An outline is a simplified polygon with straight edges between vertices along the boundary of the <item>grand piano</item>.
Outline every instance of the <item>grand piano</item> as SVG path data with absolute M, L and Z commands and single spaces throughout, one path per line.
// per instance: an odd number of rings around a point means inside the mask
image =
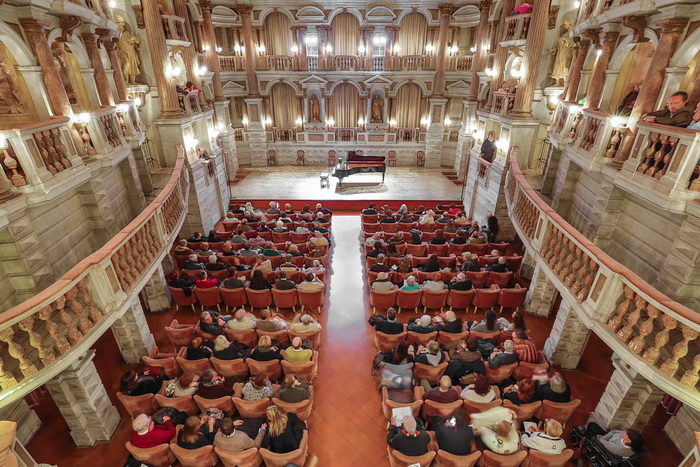
M 382 182 L 383 184 L 386 171 L 386 158 L 383 156 L 369 156 L 359 155 L 354 151 L 348 151 L 346 160 L 344 161 L 340 158 L 331 175 L 339 179 L 338 187 L 341 187 L 344 178 L 354 174 L 363 173 L 382 173 Z

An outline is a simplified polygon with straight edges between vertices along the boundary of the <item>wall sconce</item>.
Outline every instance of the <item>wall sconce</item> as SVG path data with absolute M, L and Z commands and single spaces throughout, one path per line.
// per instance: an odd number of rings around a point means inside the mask
M 364 125 L 366 124 L 366 120 L 362 117 L 358 119 L 358 127 L 360 130 L 364 130 Z
M 266 50 L 266 47 L 263 45 L 258 45 L 256 49 L 259 54 L 261 55 L 265 54 Z
M 388 121 L 390 129 L 392 127 L 396 127 L 397 123 L 398 122 L 394 119 L 392 119 Z
M 365 46 L 361 44 L 362 45 L 358 46 L 358 52 L 361 56 L 362 55 L 366 52 L 366 50 Z
M 484 71 L 485 74 L 490 77 L 494 77 L 496 74 L 495 70 L 494 70 L 491 68 L 486 68 Z
M 294 45 L 292 46 L 291 47 L 291 51 L 293 55 L 296 55 L 299 51 L 299 50 L 298 46 Z
M 304 37 L 304 41 L 307 45 L 308 46 L 316 46 L 318 41 L 318 39 L 316 35 L 305 35 Z
M 329 44 L 328 43 L 325 47 L 325 50 L 326 54 L 330 55 L 332 53 L 333 49 L 331 45 Z
M 243 117 L 241 121 L 242 125 L 246 127 L 247 127 L 249 123 L 249 119 L 247 117 Z
M 211 50 L 211 46 L 207 44 L 205 44 L 203 45 L 203 49 L 206 53 L 206 51 L 210 51 Z
M 429 54 L 431 54 L 434 50 L 434 46 L 431 44 L 427 44 L 425 48 L 426 52 Z
M 264 121 L 266 127 L 271 127 L 273 122 L 271 118 L 269 117 L 267 117 Z
M 506 151 L 508 150 L 509 144 L 507 141 L 502 140 L 498 140 L 496 143 L 496 145 L 497 149 L 505 155 Z
M 597 51 L 596 49 L 596 57 L 599 59 L 603 52 L 602 49 L 598 49 Z
M 476 46 L 472 46 L 470 49 L 471 52 L 474 53 L 476 52 Z
M 169 78 L 174 78 L 180 75 L 181 71 L 181 67 L 173 67 L 169 64 L 166 68 L 165 72 L 166 76 L 171 77 Z
M 0 135 L 0 150 L 4 150 L 7 146 L 7 141 L 4 135 Z
M 580 9 L 580 1 L 576 0 L 574 3 L 574 8 L 578 9 L 579 7 Z
M 489 53 L 490 51 L 489 46 L 487 45 L 483 45 L 481 48 L 481 50 L 485 53 Z
M 223 51 L 222 47 L 218 47 L 217 45 L 216 50 L 217 51 L 215 52 L 220 53 Z
M 234 52 L 237 53 L 242 53 L 242 49 L 240 45 L 239 44 L 235 44 L 233 47 Z
M 379 35 L 374 35 L 372 40 L 373 44 L 373 45 L 377 46 L 381 45 L 385 45 L 387 40 L 386 37 L 387 36 Z
M 209 130 L 210 140 L 214 140 L 219 136 L 220 132 L 219 130 L 215 128 L 212 128 Z
M 572 105 L 574 106 L 569 107 L 569 110 L 570 114 L 577 114 L 581 112 L 582 111 L 582 107 L 577 105 Z
M 118 104 L 116 107 L 116 112 L 123 114 L 127 113 L 129 108 L 127 104 Z
M 448 127 L 450 126 L 452 122 L 450 118 L 448 117 L 447 116 L 444 120 L 444 124 L 447 128 Z
M 198 139 L 195 138 L 191 136 L 185 136 L 184 140 L 185 148 L 188 150 L 194 150 L 199 142 Z
M 610 122 L 612 127 L 616 129 L 618 129 L 623 126 L 627 125 L 629 119 L 625 117 L 617 116 L 615 116 L 611 118 Z
M 207 72 L 208 71 L 206 66 L 202 66 L 204 67 L 195 67 L 194 74 L 195 72 L 195 75 L 200 77 L 205 75 Z
M 428 117 L 422 117 L 420 121 L 420 125 L 423 127 L 427 127 L 428 126 L 430 122 Z
M 449 53 L 454 55 L 455 54 L 458 52 L 459 48 L 458 46 L 454 45 L 449 48 Z
M 552 95 L 548 97 L 547 103 L 547 107 L 550 112 L 554 111 L 559 103 L 561 98 L 557 95 Z
M 295 124 L 299 127 L 301 127 L 303 125 L 303 121 L 301 117 L 299 117 L 295 120 Z
M 511 76 L 513 76 L 516 80 L 520 80 L 522 78 L 523 74 L 523 67 L 516 69 L 511 69 Z
M 143 102 L 141 98 L 139 97 L 135 97 L 133 100 L 135 105 L 138 107 L 140 107 L 141 106 Z
M 399 44 L 395 44 L 393 47 L 393 52 L 394 54 L 398 54 L 401 50 L 401 48 Z
M 327 127 L 331 129 L 334 127 L 335 123 L 336 122 L 332 119 L 328 119 L 326 122 Z
M 80 124 L 85 125 L 90 122 L 90 114 L 85 112 L 78 114 L 74 114 L 70 117 L 70 121 L 75 124 Z

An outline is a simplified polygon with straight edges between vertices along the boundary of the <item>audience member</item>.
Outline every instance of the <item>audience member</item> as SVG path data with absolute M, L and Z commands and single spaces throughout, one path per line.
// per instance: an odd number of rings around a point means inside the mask
M 444 352 L 441 351 L 439 345 L 435 340 L 430 340 L 426 348 L 423 348 L 415 358 L 414 361 L 417 363 L 425 364 L 426 365 L 437 366 L 444 362 L 446 358 Z
M 273 393 L 272 385 L 268 377 L 264 374 L 257 374 L 249 379 L 243 386 L 242 391 L 243 400 L 248 401 L 256 401 L 271 397 Z
M 372 258 L 376 258 L 380 255 L 385 255 L 386 253 L 385 247 L 384 247 L 383 243 L 378 242 L 374 242 L 372 249 L 368 252 L 367 251 L 366 257 Z
M 272 346 L 272 341 L 269 335 L 262 335 L 259 339 L 257 345 L 249 357 L 250 358 L 257 361 L 263 361 L 282 360 L 283 358 L 276 347 Z
M 272 287 L 268 280 L 265 278 L 264 273 L 259 268 L 253 271 L 252 277 L 250 283 L 248 287 L 253 290 L 260 290 L 271 289 Z
M 480 267 L 477 261 L 477 256 L 469 252 L 465 252 L 462 256 L 464 260 L 461 267 L 461 271 L 466 272 L 480 272 Z
M 178 246 L 173 249 L 175 255 L 189 255 L 193 253 L 193 252 L 187 245 L 187 241 L 186 239 L 182 239 L 178 241 Z
M 458 317 L 452 310 L 445 312 L 444 317 L 444 322 L 438 322 L 435 326 L 436 330 L 446 333 L 459 333 L 463 332 L 463 328 L 462 321 L 461 317 Z
M 374 202 L 370 202 L 367 209 L 366 207 L 362 212 L 363 215 L 376 215 L 377 213 L 376 209 L 375 208 L 375 204 Z
M 387 265 L 385 264 L 386 256 L 382 254 L 380 254 L 377 258 L 377 263 L 373 264 L 369 269 L 370 272 L 387 272 L 387 273 L 391 271 L 391 268 Z
M 441 376 L 438 387 L 431 389 L 428 381 L 424 379 L 420 382 L 421 386 L 425 387 L 426 391 L 423 396 L 423 400 L 430 400 L 439 403 L 451 403 L 460 400 L 460 395 L 452 386 L 451 380 L 449 376 Z
M 387 310 L 387 319 L 377 319 L 374 325 L 375 331 L 382 332 L 386 334 L 391 334 L 393 335 L 402 333 L 404 330 L 404 325 L 397 320 L 397 314 L 396 310 L 392 307 Z
M 481 374 L 477 374 L 474 383 L 466 386 L 460 395 L 462 399 L 468 400 L 479 403 L 488 403 L 496 399 L 496 393 L 492 386 L 488 383 L 488 378 Z
M 278 278 L 275 282 L 274 287 L 279 290 L 289 290 L 296 289 L 296 284 L 292 281 L 288 279 L 284 270 L 280 270 L 278 273 Z
M 475 436 L 472 428 L 466 422 L 463 410 L 458 410 L 453 417 L 446 419 L 436 416 L 432 417 L 429 426 L 430 430 L 434 432 L 440 449 L 456 456 L 462 456 L 470 454 L 475 447 Z
M 295 375 L 289 374 L 285 376 L 280 388 L 277 393 L 276 397 L 284 402 L 291 403 L 298 403 L 308 399 L 311 394 L 309 389 L 309 384 L 305 382 L 301 382 Z
M 213 444 L 215 434 L 214 425 L 216 420 L 203 414 L 199 416 L 191 416 L 187 418 L 183 427 L 179 432 L 177 438 L 177 445 L 185 449 L 192 450 Z
M 199 380 L 199 376 L 194 373 L 187 372 L 182 374 L 177 378 L 169 381 L 165 391 L 168 397 L 172 397 L 193 396 L 197 391 Z
M 291 330 L 298 333 L 313 333 L 321 330 L 322 326 L 308 314 L 301 315 L 298 313 L 294 317 L 290 326 Z
M 412 275 L 405 279 L 403 286 L 399 289 L 409 291 L 420 290 L 420 285 L 416 283 L 416 278 Z
M 317 278 L 313 272 L 307 272 L 305 276 L 305 280 L 299 284 L 298 289 L 299 290 L 312 292 L 315 291 L 322 291 L 325 287 L 324 283 Z
M 440 270 L 440 264 L 439 266 L 438 256 L 435 254 L 431 254 L 423 265 L 422 268 L 422 272 L 427 273 L 432 272 L 436 272 Z
M 298 449 L 301 440 L 303 436 L 303 432 L 307 429 L 305 423 L 298 418 L 295 413 L 284 413 L 277 407 L 273 405 L 267 408 L 266 415 L 268 423 L 268 428 L 261 444 L 261 448 L 265 448 L 275 453 L 287 453 Z
M 529 378 L 520 380 L 517 384 L 507 387 L 503 390 L 502 399 L 511 401 L 513 404 L 518 405 L 528 404 L 537 401 L 534 390 L 535 388 L 533 381 Z
M 510 271 L 510 266 L 509 266 L 505 257 L 501 256 L 496 263 L 491 265 L 486 268 L 486 271 L 492 272 L 503 273 Z
M 397 424 L 397 420 L 392 416 L 387 438 L 387 443 L 390 447 L 407 456 L 420 456 L 427 453 L 430 440 L 430 436 L 424 431 L 417 429 L 417 422 L 413 416 L 404 417 L 402 421 Z
M 529 337 L 524 330 L 518 330 L 513 332 L 514 349 L 518 356 L 518 360 L 522 362 L 533 363 L 537 363 L 539 358 L 539 354 L 535 344 Z
M 384 272 L 379 272 L 377 278 L 371 285 L 371 289 L 375 291 L 382 292 L 387 292 L 395 290 L 395 285 L 390 281 L 388 273 Z
M 493 352 L 488 360 L 489 367 L 493 369 L 497 369 L 501 366 L 508 365 L 518 362 L 518 355 L 515 351 L 515 343 L 511 340 L 506 340 L 503 345 L 503 351 L 497 350 Z
M 206 341 L 201 337 L 197 336 L 192 340 L 190 344 L 186 349 L 186 359 L 191 360 L 208 359 L 213 353 L 214 344 L 210 341 L 206 340 Z
M 206 399 L 216 399 L 222 397 L 233 396 L 233 389 L 224 384 L 224 378 L 212 369 L 207 369 L 203 374 L 196 395 Z
M 184 277 L 180 277 L 180 274 L 175 269 L 168 274 L 168 286 L 175 288 L 180 288 L 184 290 L 186 296 L 191 296 L 191 288 L 195 286 L 195 281 Z
M 497 319 L 497 315 L 494 310 L 490 310 L 486 312 L 484 321 L 478 322 L 474 322 L 470 328 L 470 331 L 485 333 L 489 333 L 499 331 L 501 330 L 501 324 Z
M 423 214 L 419 219 L 418 223 L 421 225 L 434 224 L 435 220 L 434 215 L 435 215 L 434 211 L 430 210 L 429 210 Z
M 242 431 L 236 430 L 235 428 L 244 424 L 244 420 L 238 420 L 234 421 L 230 418 L 226 417 L 220 422 L 219 431 L 215 436 L 213 445 L 223 451 L 232 453 L 244 451 L 248 449 L 259 448 L 266 431 L 267 425 L 263 424 L 259 430 L 255 439 L 251 439 L 249 435 Z
M 199 326 L 202 331 L 209 334 L 219 335 L 223 334 L 227 322 L 233 318 L 229 315 L 222 315 L 215 311 L 203 311 L 200 316 Z
M 538 379 L 535 383 L 535 395 L 540 400 L 547 400 L 552 402 L 561 403 L 571 402 L 571 392 L 569 387 L 562 376 L 558 373 L 555 373 L 551 378 L 547 377 L 543 379 Z
M 221 288 L 226 289 L 234 289 L 245 288 L 246 284 L 240 279 L 236 277 L 236 271 L 234 268 L 230 268 L 228 275 L 229 277 L 222 282 Z
M 245 310 L 242 308 L 236 311 L 234 315 L 234 319 L 227 322 L 227 327 L 235 331 L 244 331 L 252 329 L 255 329 L 257 322 L 255 318 L 251 315 L 248 315 Z
M 622 457 L 629 457 L 642 450 L 644 441 L 640 433 L 634 429 L 620 430 L 612 430 L 607 432 L 595 422 L 592 422 L 587 425 L 586 432 L 586 437 L 599 443 L 604 449 L 613 454 Z
M 448 285 L 449 290 L 467 291 L 472 289 L 473 287 L 472 281 L 468 279 L 465 273 L 460 272 L 457 276 L 453 278 Z
M 140 449 L 146 449 L 167 443 L 175 437 L 176 429 L 168 416 L 163 416 L 163 424 L 155 424 L 149 415 L 141 414 L 134 418 L 132 425 L 133 430 L 131 434 L 130 441 L 133 446 Z
M 218 279 L 213 278 L 209 279 L 206 271 L 203 270 L 198 273 L 198 279 L 195 283 L 195 287 L 198 289 L 205 289 L 214 288 L 218 286 Z
M 518 451 L 519 441 L 519 437 L 514 425 L 514 415 L 512 411 L 504 407 L 495 407 L 483 412 L 470 414 L 471 422 L 476 434 L 480 437 L 481 441 L 485 448 L 502 455 L 512 454 Z
M 255 329 L 260 330 L 266 332 L 275 332 L 286 328 L 287 324 L 280 316 L 271 317 L 271 311 L 267 308 L 263 308 L 259 314 L 260 318 L 258 320 L 256 324 Z
M 435 327 L 431 323 L 431 319 L 429 315 L 422 315 L 419 320 L 414 320 L 408 324 L 408 331 L 423 334 L 427 334 L 431 333 L 435 331 Z
M 205 265 L 202 264 L 198 262 L 198 259 L 196 254 L 191 254 L 188 258 L 184 265 L 184 269 L 189 270 L 196 270 L 205 269 Z
M 566 447 L 566 443 L 561 437 L 563 433 L 563 428 L 560 422 L 553 419 L 546 419 L 544 422 L 544 432 L 538 430 L 533 426 L 529 430 L 522 434 L 521 439 L 522 444 L 526 447 L 547 454 L 555 455 L 560 454 Z
M 234 213 L 230 211 L 228 211 L 225 218 L 223 219 L 223 223 L 226 224 L 236 224 L 241 223 L 239 219 L 235 217 Z
M 134 371 L 128 371 L 121 377 L 120 386 L 120 392 L 125 395 L 130 396 L 138 396 L 146 394 L 155 394 L 159 392 L 163 382 L 166 378 L 165 374 L 156 377 L 149 375 L 149 370 L 146 370 L 144 373 L 140 374 Z
M 700 131 L 700 101 L 696 106 L 693 113 L 692 120 L 692 122 L 686 127 L 689 129 L 697 131 Z
M 642 119 L 644 122 L 676 127 L 688 127 L 693 120 L 694 106 L 688 103 L 688 93 L 680 91 L 671 95 L 668 99 L 664 109 L 645 114 Z
M 432 279 L 427 280 L 423 282 L 422 287 L 423 290 L 432 291 L 441 291 L 445 290 L 447 286 L 441 279 L 441 273 L 437 273 L 433 275 Z
M 302 347 L 302 340 L 299 336 L 295 336 L 292 340 L 290 345 L 285 351 L 284 355 L 284 359 L 294 364 L 303 364 L 308 363 L 311 359 L 313 355 L 313 349 L 307 349 Z
M 487 138 L 483 142 L 481 146 L 480 153 L 480 157 L 488 162 L 492 162 L 497 149 L 496 144 L 496 135 L 494 131 L 489 131 Z
M 214 342 L 214 352 L 212 356 L 218 359 L 223 360 L 233 360 L 238 359 L 243 357 L 241 350 L 237 342 L 231 342 L 223 335 L 219 335 Z

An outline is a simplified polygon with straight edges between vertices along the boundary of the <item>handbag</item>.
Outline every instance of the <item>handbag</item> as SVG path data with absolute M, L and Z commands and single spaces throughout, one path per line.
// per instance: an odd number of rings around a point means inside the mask
M 160 424 L 164 423 L 163 417 L 168 416 L 173 423 L 175 424 L 174 420 L 176 419 L 179 412 L 176 408 L 172 407 L 163 407 L 154 413 L 152 417 L 153 422 Z
M 212 407 L 204 411 L 204 415 L 208 416 L 208 417 L 216 420 L 220 420 L 224 418 L 224 413 L 220 408 L 216 407 Z
M 477 373 L 471 373 L 461 376 L 460 378 L 460 384 L 468 385 L 474 383 L 476 379 Z

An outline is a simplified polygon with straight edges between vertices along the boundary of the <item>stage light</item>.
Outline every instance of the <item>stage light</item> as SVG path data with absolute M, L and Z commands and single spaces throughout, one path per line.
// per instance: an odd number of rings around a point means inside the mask
M 294 45 L 291 48 L 292 55 L 293 54 L 297 54 L 299 50 L 298 46 Z
M 366 51 L 366 49 L 364 45 L 360 45 L 358 48 L 359 55 L 360 54 L 364 54 Z
M 434 46 L 431 44 L 427 44 L 425 48 L 426 50 L 426 52 L 431 53 L 434 51 Z

